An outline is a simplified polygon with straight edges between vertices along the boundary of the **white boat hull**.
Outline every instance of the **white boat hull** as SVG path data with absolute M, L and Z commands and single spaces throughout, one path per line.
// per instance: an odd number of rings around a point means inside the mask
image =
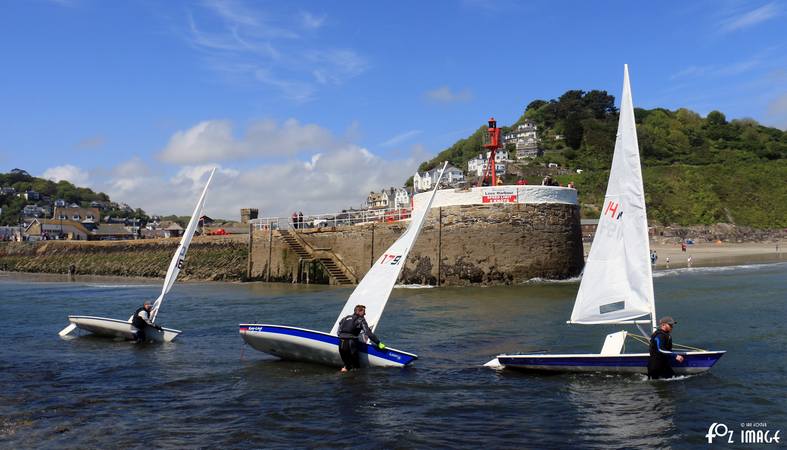
M 69 321 L 78 328 L 100 336 L 120 338 L 128 340 L 134 340 L 136 329 L 130 322 L 116 319 L 88 316 L 68 316 Z M 146 339 L 158 342 L 172 342 L 182 331 L 162 327 L 161 331 L 151 328 L 146 329 Z
M 338 337 L 322 332 L 300 328 L 275 325 L 255 324 L 240 324 L 239 331 L 243 340 L 257 350 L 287 360 L 302 361 L 342 368 L 343 364 L 338 348 L 339 341 Z M 359 356 L 360 364 L 365 367 L 404 367 L 417 359 L 417 355 L 390 348 L 379 350 L 374 345 L 366 344 L 360 349 Z

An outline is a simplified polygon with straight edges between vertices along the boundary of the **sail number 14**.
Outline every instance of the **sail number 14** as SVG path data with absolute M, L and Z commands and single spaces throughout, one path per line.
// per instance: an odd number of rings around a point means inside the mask
M 381 264 L 398 265 L 401 260 L 401 255 L 396 255 L 384 254 L 381 259 L 380 265 Z

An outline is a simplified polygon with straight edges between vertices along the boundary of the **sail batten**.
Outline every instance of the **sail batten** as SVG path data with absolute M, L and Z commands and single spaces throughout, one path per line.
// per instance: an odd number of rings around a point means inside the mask
M 599 221 L 580 285 L 570 322 L 585 324 L 612 323 L 630 320 L 647 315 L 655 315 L 652 275 L 649 257 L 649 241 L 644 191 L 628 70 L 625 65 L 618 129 L 610 174 Z
M 410 224 L 407 229 L 375 262 L 349 297 L 329 334 L 336 335 L 341 319 L 353 313 L 355 306 L 359 304 L 366 306 L 366 319 L 373 332 L 378 324 L 391 292 L 406 261 L 409 253 L 427 217 L 447 164 L 446 161 L 432 191 L 429 200 L 422 209 L 413 212 Z
M 151 315 L 151 321 L 154 321 L 166 295 L 172 287 L 184 263 L 185 257 L 198 224 L 200 215 L 203 210 L 207 191 L 215 171 L 215 167 L 211 172 L 207 182 L 182 237 L 179 245 L 171 260 L 160 295 L 153 304 Z

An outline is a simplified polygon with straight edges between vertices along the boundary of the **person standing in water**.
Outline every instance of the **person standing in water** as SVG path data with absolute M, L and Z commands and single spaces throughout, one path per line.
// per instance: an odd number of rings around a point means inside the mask
M 363 343 L 358 339 L 362 331 L 372 342 L 376 344 L 378 349 L 384 350 L 385 346 L 370 329 L 365 319 L 366 306 L 362 305 L 357 305 L 354 309 L 354 314 L 347 316 L 340 321 L 338 332 L 339 341 L 339 352 L 344 364 L 340 372 L 346 372 L 352 369 L 360 368 L 359 355 L 359 346 Z
M 648 379 L 654 379 L 671 378 L 675 376 L 673 369 L 671 364 L 673 360 L 680 364 L 685 360 L 683 355 L 672 351 L 672 343 L 671 332 L 676 322 L 672 317 L 667 316 L 660 319 L 659 323 L 659 327 L 652 335 L 650 341 L 650 354 L 648 364 Z

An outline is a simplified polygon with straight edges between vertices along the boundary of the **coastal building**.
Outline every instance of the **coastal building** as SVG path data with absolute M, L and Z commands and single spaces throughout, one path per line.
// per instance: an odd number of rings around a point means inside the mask
M 257 219 L 259 215 L 259 210 L 256 208 L 242 208 L 240 212 L 241 219 L 241 223 L 245 224 L 249 223 L 250 220 Z
M 20 197 L 24 198 L 29 201 L 36 201 L 40 200 L 40 195 L 37 191 L 29 190 L 27 191 L 19 194 Z
M 82 223 L 98 223 L 100 220 L 100 212 L 98 208 L 90 208 L 72 207 L 55 207 L 52 217 L 53 219 L 64 220 L 71 220 Z
M 516 128 L 505 134 L 503 142 L 507 145 L 512 144 L 515 148 L 517 159 L 528 158 L 532 158 L 543 154 L 543 150 L 539 149 L 538 127 L 535 123 L 529 120 L 525 120 L 522 124 L 517 125 Z
M 389 201 L 389 199 L 387 194 L 384 189 L 382 192 L 372 192 L 367 196 L 366 203 L 366 207 L 369 209 L 380 209 L 387 208 Z
M 88 240 L 92 234 L 83 224 L 77 221 L 67 220 L 37 218 L 31 221 L 24 230 L 24 235 L 30 240 L 61 239 L 80 240 Z
M 423 173 L 416 172 L 413 178 L 413 185 L 416 192 L 426 191 L 432 189 L 440 174 L 441 167 L 436 167 Z M 465 180 L 465 175 L 463 171 L 452 165 L 449 163 L 445 170 L 446 171 L 441 182 L 450 187 L 454 186 L 458 183 Z
M 11 187 L 3 187 L 1 188 L 0 189 L 0 195 L 8 196 L 12 196 L 16 194 L 16 192 L 15 188 Z
M 160 229 L 164 231 L 164 237 L 168 238 L 171 237 L 180 237 L 184 230 L 177 222 L 171 221 L 162 221 L 160 224 Z
M 63 199 L 56 199 L 54 202 L 54 207 L 57 208 L 62 208 L 66 206 L 66 201 Z
M 21 212 L 22 216 L 32 218 L 38 218 L 45 217 L 49 211 L 48 212 L 48 208 L 41 207 L 36 205 L 29 204 L 24 207 Z
M 90 237 L 93 240 L 119 240 L 134 239 L 137 234 L 120 224 L 108 224 L 104 223 L 99 225 L 92 233 Z

